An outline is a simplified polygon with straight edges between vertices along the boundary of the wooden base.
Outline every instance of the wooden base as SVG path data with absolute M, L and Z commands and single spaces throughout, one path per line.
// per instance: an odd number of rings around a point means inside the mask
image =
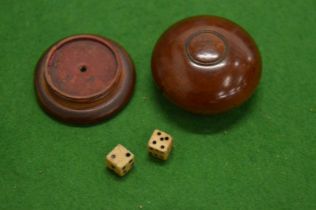
M 53 45 L 42 57 L 37 66 L 35 77 L 35 85 L 39 102 L 43 109 L 52 116 L 67 123 L 84 124 L 96 123 L 115 114 L 126 105 L 130 98 L 134 89 L 135 77 L 134 67 L 130 58 L 126 51 L 117 44 L 112 41 L 105 38 L 93 35 L 76 35 L 62 40 Z

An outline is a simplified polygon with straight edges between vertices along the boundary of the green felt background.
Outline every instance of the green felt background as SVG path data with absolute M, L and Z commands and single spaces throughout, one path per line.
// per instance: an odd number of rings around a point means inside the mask
M 44 210 L 68 209 L 118 210 L 147 209 L 159 210 L 166 209 L 223 209 L 227 210 L 246 209 L 316 209 L 316 40 L 316 1 L 256 0 L 201 0 L 117 1 L 95 0 L 84 1 L 0 0 L 0 209 L 21 209 Z M 181 111 L 163 98 L 153 84 L 150 68 L 151 52 L 156 41 L 162 32 L 173 23 L 185 17 L 199 14 L 209 14 L 223 16 L 237 22 L 250 32 L 258 44 L 263 57 L 263 77 L 255 96 L 245 105 L 229 114 L 213 117 L 198 116 Z M 36 101 L 33 83 L 34 68 L 42 53 L 54 42 L 66 36 L 79 33 L 92 33 L 106 36 L 122 44 L 132 56 L 136 66 L 137 82 L 134 96 L 128 106 L 114 118 L 109 121 L 91 127 L 79 127 L 62 124 L 48 117 L 39 107 Z M 122 143 L 136 155 L 136 167 L 125 178 L 119 178 L 104 168 L 104 154 L 118 143 Z M 165 163 L 153 160 L 146 154 L 146 142 L 155 127 L 169 132 L 174 136 L 175 146 L 171 159 Z

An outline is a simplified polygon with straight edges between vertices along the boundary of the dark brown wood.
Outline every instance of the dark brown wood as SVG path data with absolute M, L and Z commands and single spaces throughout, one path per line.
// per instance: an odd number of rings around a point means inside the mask
M 88 124 L 98 122 L 113 115 L 121 109 L 129 100 L 133 91 L 135 80 L 135 74 L 133 64 L 129 56 L 125 50 L 116 43 L 106 38 L 93 35 L 77 35 L 63 39 L 52 46 L 43 56 L 39 62 L 36 70 L 35 79 L 35 83 L 38 99 L 41 105 L 49 114 L 58 119 L 68 123 Z
M 154 49 L 152 57 L 152 71 L 154 79 L 166 96 L 173 102 L 184 109 L 195 113 L 210 114 L 214 114 L 224 112 L 240 105 L 244 102 L 252 95 L 258 84 L 261 76 L 261 57 L 255 42 L 246 31 L 236 24 L 224 18 L 212 16 L 198 16 L 182 20 L 169 28 L 159 39 Z

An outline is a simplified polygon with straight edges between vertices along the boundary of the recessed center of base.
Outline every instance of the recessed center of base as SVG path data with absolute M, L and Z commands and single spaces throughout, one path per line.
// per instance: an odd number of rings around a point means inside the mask
M 78 39 L 71 40 L 64 43 L 55 50 L 50 57 L 50 61 L 47 67 L 47 78 L 51 87 L 59 94 L 75 100 L 85 100 L 85 99 L 98 97 L 106 92 L 116 80 L 118 73 L 116 57 L 111 49 L 105 44 L 97 40 L 84 38 L 76 38 Z
M 186 49 L 190 60 L 197 64 L 204 65 L 211 65 L 215 64 L 219 62 L 225 58 L 226 48 L 226 43 L 223 37 L 219 34 L 215 32 L 211 31 L 201 31 L 194 34 L 190 37 L 189 38 L 186 44 Z

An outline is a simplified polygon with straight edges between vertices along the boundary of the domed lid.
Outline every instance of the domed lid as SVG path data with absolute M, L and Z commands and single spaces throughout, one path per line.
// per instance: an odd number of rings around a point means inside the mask
M 227 111 L 243 103 L 251 96 L 258 84 L 261 74 L 261 60 L 259 52 L 254 41 L 247 32 L 238 25 L 226 19 L 213 16 L 198 16 L 185 19 L 171 26 L 159 39 L 154 49 L 152 59 L 152 70 L 153 76 L 157 84 L 168 98 L 177 105 L 191 112 L 209 114 L 213 114 Z

